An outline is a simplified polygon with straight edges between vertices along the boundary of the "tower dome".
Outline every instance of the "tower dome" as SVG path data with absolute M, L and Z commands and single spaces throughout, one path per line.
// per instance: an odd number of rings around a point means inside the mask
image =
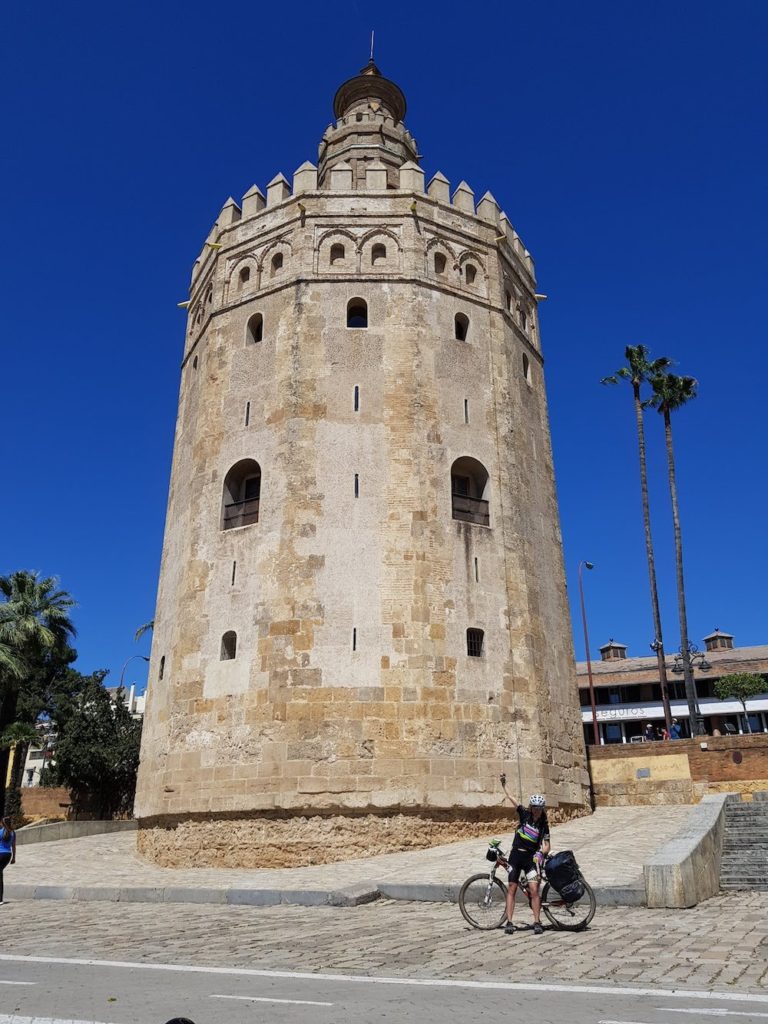
M 387 187 L 396 188 L 398 184 L 398 170 L 406 162 L 419 160 L 416 142 L 403 123 L 406 110 L 406 101 L 402 90 L 392 81 L 384 77 L 371 59 L 358 75 L 345 81 L 336 92 L 333 105 L 336 122 L 326 130 L 320 145 L 319 156 L 319 185 L 325 185 L 328 169 L 342 161 L 353 168 L 353 187 L 363 187 L 367 166 L 373 161 L 382 162 L 387 170 Z
M 371 65 L 336 92 L 336 123 L 324 135 L 319 168 L 305 161 L 289 180 L 281 174 L 224 205 L 193 268 L 136 800 L 139 851 L 168 865 L 282 866 L 425 846 L 509 823 L 500 808 L 498 778 L 505 771 L 520 793 L 541 792 L 564 814 L 587 806 L 587 775 L 565 584 L 546 404 L 533 260 L 490 193 L 478 200 L 464 181 L 453 190 L 439 171 L 426 187 L 414 142 L 402 123 L 406 104 L 399 89 Z

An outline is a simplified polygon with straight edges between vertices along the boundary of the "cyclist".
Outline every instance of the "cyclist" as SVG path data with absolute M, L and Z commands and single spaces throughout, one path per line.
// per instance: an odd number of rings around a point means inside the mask
M 509 874 L 508 879 L 509 883 L 506 901 L 506 910 L 507 922 L 505 929 L 505 934 L 513 934 L 515 930 L 513 919 L 516 895 L 521 871 L 528 877 L 532 911 L 534 916 L 534 934 L 540 935 L 544 932 L 540 921 L 541 903 L 539 888 L 541 862 L 550 850 L 549 826 L 545 809 L 545 799 L 543 795 L 532 794 L 527 808 L 520 804 L 516 808 L 519 819 L 519 826 L 515 833 L 511 850 L 508 859 Z M 506 788 L 502 782 L 505 794 L 509 798 Z

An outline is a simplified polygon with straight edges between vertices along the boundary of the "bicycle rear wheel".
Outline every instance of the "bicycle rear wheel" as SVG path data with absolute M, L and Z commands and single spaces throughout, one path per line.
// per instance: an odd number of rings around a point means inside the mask
M 481 873 L 469 877 L 463 884 L 459 893 L 458 902 L 462 914 L 469 924 L 475 928 L 483 930 L 491 930 L 501 927 L 506 919 L 506 900 L 507 888 L 497 877 L 491 878 L 489 873 Z
M 542 909 L 551 923 L 558 929 L 577 931 L 585 929 L 593 919 L 596 909 L 596 899 L 592 889 L 581 876 L 580 880 L 584 887 L 584 893 L 578 901 L 568 904 L 550 884 L 546 883 L 542 891 Z

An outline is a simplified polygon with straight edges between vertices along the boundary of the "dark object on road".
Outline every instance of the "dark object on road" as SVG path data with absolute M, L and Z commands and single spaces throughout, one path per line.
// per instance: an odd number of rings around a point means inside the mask
M 546 865 L 546 875 L 550 883 L 567 902 L 575 902 L 583 896 L 584 890 L 578 865 L 572 851 L 563 851 L 547 859 Z
M 174 1018 L 165 1024 L 195 1024 L 187 1018 Z

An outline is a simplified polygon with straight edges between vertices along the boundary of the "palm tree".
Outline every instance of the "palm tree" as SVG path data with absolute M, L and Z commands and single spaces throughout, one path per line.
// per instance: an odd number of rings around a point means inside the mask
M 625 379 L 631 384 L 632 390 L 637 432 L 640 469 L 641 495 L 655 638 L 653 646 L 656 652 L 663 708 L 667 730 L 671 730 L 672 722 L 669 702 L 661 620 L 660 615 L 651 525 L 648 489 L 646 451 L 644 430 L 642 388 L 666 369 L 672 363 L 666 356 L 650 361 L 648 349 L 644 345 L 626 346 L 625 355 L 628 364 L 620 368 L 614 374 L 602 379 L 601 384 L 614 385 Z
M 150 621 L 146 623 L 141 625 L 136 631 L 134 637 L 134 642 L 138 642 L 146 632 L 153 632 L 154 626 L 154 620 L 150 620 Z
M 681 649 L 685 688 L 692 734 L 702 731 L 702 725 L 690 660 L 683 566 L 683 553 L 672 433 L 671 414 L 697 397 L 697 382 L 694 378 L 663 371 L 654 376 L 651 382 L 653 394 L 648 404 L 656 408 L 664 420 L 669 485 L 671 500 L 674 535 Z
M 16 723 L 19 700 L 25 689 L 32 689 L 36 671 L 47 656 L 58 650 L 64 651 L 76 631 L 69 614 L 76 603 L 67 592 L 58 589 L 58 581 L 53 577 L 42 578 L 39 573 L 27 570 L 20 570 L 0 578 L 0 607 L 0 646 L 4 653 L 0 667 L 0 735 L 5 735 L 8 729 Z M 0 750 L 0 805 L 4 805 L 4 786 L 9 755 L 6 747 Z M 28 744 L 21 742 L 14 747 L 14 778 L 18 776 L 19 763 Z

